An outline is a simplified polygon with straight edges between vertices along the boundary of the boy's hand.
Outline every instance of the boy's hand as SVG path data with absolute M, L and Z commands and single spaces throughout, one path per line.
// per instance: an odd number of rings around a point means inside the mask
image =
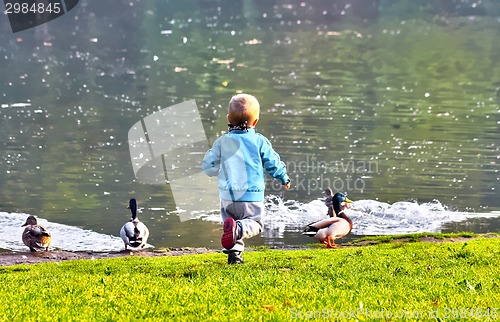
M 283 188 L 287 190 L 291 188 L 291 182 L 289 179 L 283 186 Z

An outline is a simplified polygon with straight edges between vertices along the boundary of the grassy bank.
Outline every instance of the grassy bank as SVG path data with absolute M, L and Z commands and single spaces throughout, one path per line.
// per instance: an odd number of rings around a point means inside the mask
M 396 320 L 400 318 L 432 320 L 498 320 L 500 315 L 500 238 L 481 238 L 465 242 L 445 243 L 385 243 L 369 246 L 347 248 L 286 251 L 268 250 L 245 253 L 245 265 L 227 265 L 225 255 L 216 253 L 171 257 L 144 258 L 135 256 L 104 260 L 82 260 L 40 264 L 0 267 L 0 319 L 4 321 L 41 321 L 70 320 L 79 321 L 182 320 L 198 321 L 205 320 L 289 320 L 295 318 L 337 318 L 341 320 Z

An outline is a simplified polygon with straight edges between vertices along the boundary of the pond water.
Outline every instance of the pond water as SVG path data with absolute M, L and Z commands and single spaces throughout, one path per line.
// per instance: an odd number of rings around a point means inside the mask
M 156 247 L 204 246 L 218 249 L 221 229 L 217 212 L 205 204 L 196 205 L 196 215 L 185 221 L 168 185 L 141 184 L 134 176 L 128 142 L 128 130 L 147 115 L 179 103 L 195 100 L 209 142 L 226 129 L 226 108 L 229 98 L 238 91 L 251 93 L 261 101 L 261 118 L 256 130 L 268 137 L 288 167 L 293 189 L 283 192 L 268 179 L 267 218 L 263 234 L 248 241 L 250 245 L 293 245 L 311 242 L 299 233 L 305 224 L 323 215 L 325 208 L 319 200 L 327 187 L 346 192 L 355 203 L 351 213 L 355 226 L 351 238 L 362 235 L 434 231 L 498 231 L 500 227 L 500 150 L 500 73 L 499 58 L 500 6 L 497 1 L 419 2 L 401 0 L 345 1 L 115 1 L 108 3 L 81 0 L 70 12 L 48 23 L 14 34 L 5 15 L 0 20 L 0 216 L 0 248 L 22 250 L 20 225 L 28 214 L 36 214 L 58 236 L 53 247 L 69 250 L 109 250 L 122 245 L 117 233 L 129 216 L 128 199 L 135 196 L 143 210 L 139 216 L 151 230 L 150 244 Z

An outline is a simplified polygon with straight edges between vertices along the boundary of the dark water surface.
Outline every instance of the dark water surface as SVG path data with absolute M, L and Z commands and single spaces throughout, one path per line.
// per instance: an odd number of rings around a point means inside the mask
M 326 187 L 348 192 L 351 199 L 360 201 L 355 208 L 355 235 L 420 231 L 499 231 L 500 164 L 500 41 L 500 4 L 496 1 L 421 1 L 418 6 L 411 1 L 334 1 L 82 1 L 72 11 L 49 23 L 13 34 L 4 15 L 0 20 L 0 211 L 12 225 L 13 235 L 20 234 L 11 212 L 31 213 L 55 223 L 116 236 L 121 225 L 130 217 L 126 206 L 130 197 L 136 197 L 144 210 L 140 217 L 150 227 L 153 246 L 198 246 L 219 247 L 220 227 L 217 214 L 199 205 L 203 220 L 180 221 L 169 186 L 137 183 L 131 165 L 127 134 L 132 125 L 155 111 L 192 99 L 196 100 L 205 132 L 211 141 L 226 128 L 226 108 L 229 98 L 238 91 L 252 93 L 261 101 L 261 118 L 257 130 L 267 136 L 287 164 L 294 188 L 284 193 L 269 181 L 268 193 L 272 195 L 267 202 L 270 213 L 264 234 L 251 240 L 251 244 L 302 244 L 311 241 L 297 233 L 307 220 L 322 213 L 321 205 L 314 202 Z M 382 213 L 386 204 L 411 201 Z M 7 228 L 0 240 L 10 234 Z

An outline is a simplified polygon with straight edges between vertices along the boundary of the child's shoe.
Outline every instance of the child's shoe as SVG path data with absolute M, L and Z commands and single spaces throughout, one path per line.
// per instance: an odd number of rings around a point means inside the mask
M 228 254 L 228 264 L 243 264 L 244 262 L 243 258 L 242 257 L 242 252 L 238 251 L 233 251 Z
M 238 226 L 236 222 L 233 218 L 228 218 L 224 221 L 223 226 L 223 233 L 221 237 L 221 243 L 224 249 L 229 249 L 233 248 L 236 242 L 237 238 L 237 232 Z

